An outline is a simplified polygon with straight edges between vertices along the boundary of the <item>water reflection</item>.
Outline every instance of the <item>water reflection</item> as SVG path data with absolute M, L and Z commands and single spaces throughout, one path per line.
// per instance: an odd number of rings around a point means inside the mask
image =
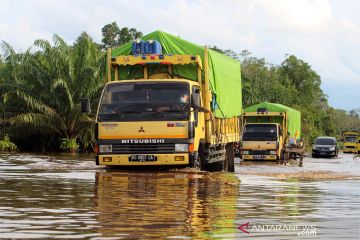
M 245 174 L 241 172 L 254 169 L 258 172 L 265 172 L 265 167 L 236 165 L 236 174 L 183 172 L 179 171 L 146 172 L 134 171 L 106 171 L 95 166 L 92 160 L 76 159 L 72 160 L 65 156 L 27 155 L 18 154 L 12 155 L 0 154 L 0 238 L 44 238 L 129 239 L 162 239 L 167 238 L 218 239 L 237 239 L 246 237 L 264 239 L 299 239 L 294 232 L 270 232 L 245 234 L 237 228 L 245 223 L 250 222 L 250 226 L 256 224 L 314 224 L 318 230 L 316 239 L 333 239 L 333 236 L 359 240 L 360 220 L 360 194 L 359 181 L 308 181 L 292 179 L 281 181 L 272 178 Z M 267 165 L 267 169 L 274 172 L 295 171 L 293 168 Z M 343 158 L 345 164 L 356 164 L 352 171 L 358 170 L 359 164 Z M 305 165 L 316 164 L 327 167 L 327 162 L 318 161 Z M 334 166 L 339 164 L 335 162 L 330 162 Z
M 207 238 L 215 234 L 231 233 L 235 236 L 236 230 L 235 220 L 237 215 L 236 205 L 239 191 L 238 184 L 228 184 L 229 179 L 225 180 L 217 174 L 173 173 L 145 173 L 97 172 L 96 177 L 96 200 L 95 209 L 98 213 L 97 219 L 101 227 L 97 228 L 103 236 L 128 235 L 135 239 L 151 238 L 182 237 Z

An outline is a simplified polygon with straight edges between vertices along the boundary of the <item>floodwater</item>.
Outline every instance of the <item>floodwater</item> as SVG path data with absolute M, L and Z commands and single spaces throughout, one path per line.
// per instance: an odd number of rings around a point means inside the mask
M 274 163 L 258 163 L 246 162 L 242 164 L 236 164 L 236 174 L 196 172 L 190 169 L 153 171 L 117 170 L 95 166 L 91 156 L 17 154 L 0 154 L 0 238 L 5 239 L 51 238 L 70 239 L 237 239 L 248 238 L 269 239 L 360 239 L 360 158 L 355 158 L 351 155 L 341 155 L 335 159 L 319 159 L 305 158 L 303 168 L 294 163 L 283 166 Z

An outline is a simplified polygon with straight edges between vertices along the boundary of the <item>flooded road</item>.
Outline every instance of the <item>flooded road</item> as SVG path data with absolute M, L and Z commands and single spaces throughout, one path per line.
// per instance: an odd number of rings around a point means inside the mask
M 360 158 L 354 158 L 350 155 L 341 155 L 336 159 L 319 159 L 305 158 L 304 167 L 300 168 L 295 164 L 281 166 L 274 163 L 259 163 L 247 162 L 236 166 L 236 173 L 207 173 L 188 170 L 150 171 L 109 170 L 95 165 L 91 156 L 75 157 L 68 155 L 0 154 L 0 239 L 26 238 L 97 239 L 237 239 L 245 238 L 272 239 L 360 239 L 360 181 L 356 179 L 360 174 Z M 313 176 L 324 174 L 329 178 L 317 178 Z M 307 171 L 312 173 L 310 179 L 305 178 Z M 332 174 L 342 176 L 344 178 L 331 178 Z

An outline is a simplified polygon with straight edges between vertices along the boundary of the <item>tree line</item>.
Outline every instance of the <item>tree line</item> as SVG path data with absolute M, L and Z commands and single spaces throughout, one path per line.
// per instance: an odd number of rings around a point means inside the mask
M 85 32 L 81 33 L 73 44 L 68 44 L 59 35 L 54 35 L 52 41 L 37 39 L 27 51 L 17 52 L 7 42 L 1 42 L 0 61 L 0 140 L 10 146 L 10 140 L 16 143 L 20 150 L 31 151 L 91 151 L 94 143 L 94 115 L 85 115 L 80 112 L 80 99 L 84 97 L 90 97 L 94 113 L 102 90 L 105 83 L 106 49 L 110 47 L 114 48 L 140 37 L 143 33 L 133 28 L 119 28 L 115 22 L 103 26 L 102 31 L 102 43 L 97 43 Z M 288 55 L 280 65 L 268 64 L 264 58 L 255 58 L 247 49 L 238 54 L 232 50 L 223 50 L 213 45 L 213 49 L 236 59 L 241 59 L 243 103 L 244 107 L 264 101 L 280 103 L 302 111 L 302 131 L 305 142 L 311 143 L 319 135 L 340 136 L 343 131 L 348 130 L 360 131 L 360 109 L 355 109 L 349 112 L 333 108 L 328 104 L 327 97 L 321 88 L 321 78 L 307 63 L 293 55 Z

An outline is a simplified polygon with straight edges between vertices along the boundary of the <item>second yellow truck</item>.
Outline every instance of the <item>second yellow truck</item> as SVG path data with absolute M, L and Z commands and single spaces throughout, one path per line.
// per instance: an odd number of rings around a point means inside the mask
M 244 109 L 243 116 L 243 127 L 241 143 L 241 151 L 242 159 L 247 160 L 286 160 L 289 158 L 295 158 L 299 155 L 301 156 L 300 160 L 302 160 L 304 149 L 300 140 L 301 126 L 301 115 L 299 111 L 280 104 L 265 102 L 263 102 Z

